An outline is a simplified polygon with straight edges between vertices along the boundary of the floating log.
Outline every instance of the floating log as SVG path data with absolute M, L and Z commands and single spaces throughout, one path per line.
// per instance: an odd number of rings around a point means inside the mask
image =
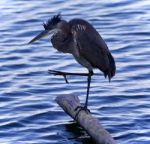
M 112 137 L 107 130 L 105 130 L 99 122 L 98 119 L 94 118 L 91 114 L 84 111 L 85 110 L 80 111 L 76 118 L 75 117 L 78 112 L 78 110 L 75 111 L 75 107 L 76 108 L 79 106 L 81 106 L 80 101 L 78 97 L 74 95 L 60 95 L 56 97 L 56 101 L 65 112 L 73 118 L 76 122 L 80 124 L 81 127 L 85 129 L 85 130 L 92 138 L 97 144 L 116 144 L 115 140 Z

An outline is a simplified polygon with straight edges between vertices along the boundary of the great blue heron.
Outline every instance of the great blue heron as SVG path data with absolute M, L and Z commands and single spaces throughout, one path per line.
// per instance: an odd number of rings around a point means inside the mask
M 93 72 L 93 68 L 96 68 L 100 70 L 104 73 L 105 79 L 108 75 L 109 82 L 111 79 L 115 74 L 116 68 L 114 59 L 109 50 L 105 42 L 100 35 L 92 25 L 86 21 L 82 19 L 73 19 L 68 22 L 65 19 L 64 21 L 59 13 L 58 15 L 54 16 L 45 23 L 43 25 L 45 30 L 42 32 L 37 36 L 30 41 L 29 44 L 34 42 L 49 34 L 52 34 L 51 41 L 53 47 L 60 51 L 64 53 L 69 53 L 73 55 L 76 61 L 84 67 L 88 69 L 88 73 L 72 73 L 49 70 L 49 73 L 56 75 L 63 75 L 67 83 L 68 82 L 66 76 L 67 75 L 72 75 L 87 76 L 87 89 L 85 105 L 81 108 L 87 110 L 88 102 L 89 91 L 90 87 L 91 77 L 94 73 Z

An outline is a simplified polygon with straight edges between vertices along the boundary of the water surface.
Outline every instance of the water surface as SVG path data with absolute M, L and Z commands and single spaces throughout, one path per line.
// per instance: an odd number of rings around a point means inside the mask
M 83 18 L 87 20 L 93 25 L 106 41 L 109 48 L 116 60 L 117 72 L 111 83 L 106 80 L 99 71 L 95 71 L 96 75 L 92 79 L 89 103 L 89 107 L 94 116 L 98 118 L 101 123 L 112 135 L 120 144 L 150 144 L 150 79 L 150 52 L 149 48 L 150 34 L 150 1 L 130 0 L 115 1 L 111 0 L 107 1 L 95 1 L 97 0 L 87 1 L 83 0 L 77 1 L 64 1 L 60 0 L 56 1 L 53 0 L 49 1 L 34 0 L 30 1 L 18 0 L 4 0 L 0 2 L 1 15 L 0 30 L 1 35 L 0 42 L 0 123 L 0 143 L 3 144 L 68 144 L 84 144 L 93 143 L 83 130 L 77 124 L 73 122 L 71 118 L 64 113 L 60 107 L 56 104 L 55 99 L 57 95 L 74 93 L 79 96 L 83 104 L 85 100 L 86 90 L 86 78 L 73 77 L 69 77 L 70 84 L 65 84 L 64 79 L 58 76 L 56 77 L 47 73 L 48 69 L 60 70 L 74 72 L 80 71 L 85 72 L 87 71 L 76 62 L 71 55 L 59 53 L 53 49 L 48 37 L 32 45 L 22 45 L 30 40 L 43 29 L 42 23 L 55 14 L 61 12 L 64 19 L 69 20 L 76 18 Z

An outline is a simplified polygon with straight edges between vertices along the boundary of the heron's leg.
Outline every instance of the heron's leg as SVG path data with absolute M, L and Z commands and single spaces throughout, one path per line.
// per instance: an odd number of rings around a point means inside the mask
M 88 100 L 90 88 L 91 78 L 92 74 L 93 76 L 93 71 L 89 71 L 88 77 L 87 80 L 87 92 L 86 97 L 85 108 L 87 109 L 88 104 Z
M 73 75 L 84 76 L 88 76 L 90 74 L 86 73 L 74 73 L 64 72 L 53 70 L 48 70 L 48 73 L 56 75 L 60 75 L 63 76 L 67 84 L 68 82 L 68 81 L 66 77 L 68 75 Z
M 77 109 L 78 111 L 76 115 L 75 116 L 75 120 L 76 118 L 80 112 L 80 111 L 84 110 L 89 113 L 91 111 L 87 108 L 88 104 L 88 100 L 90 88 L 91 78 L 92 74 L 93 76 L 93 71 L 89 71 L 87 81 L 87 90 L 86 99 L 84 107 L 83 106 L 79 106 L 74 110 L 76 111 Z M 78 109 L 79 109 L 80 110 L 78 110 Z

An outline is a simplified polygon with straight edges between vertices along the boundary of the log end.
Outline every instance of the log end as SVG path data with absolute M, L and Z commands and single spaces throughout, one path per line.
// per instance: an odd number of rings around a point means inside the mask
M 85 110 L 80 111 L 75 120 L 75 117 L 78 112 L 79 111 L 75 111 L 75 108 L 82 105 L 80 103 L 79 97 L 71 94 L 67 95 L 60 95 L 56 97 L 56 101 L 65 112 L 73 118 L 76 122 L 80 124 L 82 128 L 84 128 L 87 133 L 97 142 L 95 143 L 102 144 L 116 144 L 115 140 L 112 138 L 108 131 L 104 129 L 102 125 L 100 124 L 98 119 L 94 118 L 91 114 L 84 111 Z

